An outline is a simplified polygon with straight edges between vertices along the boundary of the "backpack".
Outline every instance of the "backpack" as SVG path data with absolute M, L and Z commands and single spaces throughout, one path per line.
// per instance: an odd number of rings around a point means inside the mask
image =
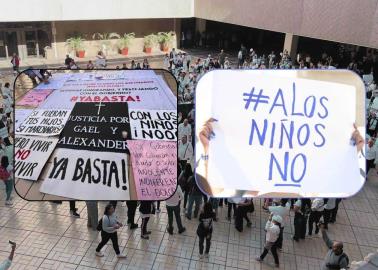
M 338 264 L 337 265 L 333 264 L 331 264 L 327 263 L 326 266 L 327 267 L 331 269 L 338 270 L 342 269 L 341 268 L 340 266 L 342 259 L 344 259 L 345 258 L 347 262 L 347 265 L 349 265 L 349 260 L 348 256 L 344 253 L 342 253 L 339 258 L 338 260 Z
M 9 179 L 10 175 L 10 174 L 4 167 L 0 166 L 0 179 L 4 181 L 7 181 Z
M 97 231 L 103 231 L 102 224 L 103 218 L 101 218 L 98 222 L 97 228 L 96 226 Z M 109 222 L 110 220 L 108 216 Z

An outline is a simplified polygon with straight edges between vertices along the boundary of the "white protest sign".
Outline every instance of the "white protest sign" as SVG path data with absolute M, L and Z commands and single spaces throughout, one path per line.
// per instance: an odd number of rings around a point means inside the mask
M 16 136 L 14 145 L 15 149 L 15 164 L 14 168 L 15 172 L 15 176 L 19 178 L 31 180 L 37 180 L 41 172 L 52 152 L 57 144 L 58 138 L 48 138 L 28 136 Z
M 77 150 L 73 151 L 69 149 L 64 149 L 58 148 L 53 154 L 53 160 L 50 166 L 45 179 L 41 187 L 40 191 L 44 193 L 80 200 L 109 200 L 110 197 L 113 200 L 130 200 L 128 173 L 127 155 L 123 153 L 116 153 L 98 152 L 83 150 Z
M 16 134 L 25 135 L 51 136 L 60 134 L 64 127 L 64 126 L 68 119 L 70 114 L 70 110 L 60 109 L 50 109 L 46 110 L 42 109 L 37 109 L 32 111 L 30 115 L 22 122 L 16 130 Z
M 33 110 L 31 109 L 16 109 L 15 112 L 15 130 L 17 130 L 19 126 L 30 114 Z
M 129 113 L 130 124 L 131 134 L 132 139 L 149 140 L 156 140 L 177 141 L 177 115 L 176 111 L 170 110 L 130 110 Z
M 258 195 L 272 193 L 311 197 L 343 197 L 352 195 L 359 191 L 365 181 L 360 176 L 356 146 L 351 145 L 351 135 L 353 131 L 353 124 L 356 120 L 356 87 L 350 84 L 343 84 L 314 79 L 308 70 L 306 78 L 299 78 L 299 71 L 290 70 L 280 71 L 265 70 L 263 71 L 216 71 L 208 73 L 199 81 L 196 92 L 196 134 L 198 135 L 206 120 L 213 118 L 219 120 L 212 124 L 214 135 L 209 142 L 207 180 L 212 189 L 219 188 L 227 190 L 253 191 Z M 196 147 L 196 160 L 200 160 L 204 153 L 204 146 L 197 140 Z M 204 170 L 197 167 L 197 174 L 205 176 Z M 335 76 L 340 71 L 323 71 L 330 72 L 329 77 Z M 352 72 L 349 76 L 356 76 Z
M 58 74 L 60 73 L 54 73 L 52 77 L 49 78 L 47 82 L 43 82 L 38 85 L 34 88 L 35 90 L 54 89 L 60 89 L 64 84 L 72 75 L 73 74 L 65 73 Z

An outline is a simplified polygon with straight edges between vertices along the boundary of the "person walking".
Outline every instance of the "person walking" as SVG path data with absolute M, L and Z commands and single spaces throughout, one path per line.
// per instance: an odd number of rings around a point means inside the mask
M 184 165 L 185 167 L 184 171 L 182 171 L 178 178 L 178 186 L 179 184 L 184 194 L 184 201 L 183 205 L 184 209 L 186 209 L 187 203 L 188 198 L 190 189 L 189 178 L 194 175 L 193 174 L 192 168 L 190 164 L 188 163 L 187 163 Z
M 227 218 L 230 222 L 231 220 L 232 209 L 234 212 L 233 217 L 237 216 L 236 215 L 235 212 L 236 214 L 236 204 L 233 198 L 229 198 L 228 197 L 227 202 L 228 207 Z
M 342 242 L 334 241 L 330 240 L 326 231 L 325 225 L 323 224 L 319 224 L 320 229 L 321 231 L 322 237 L 326 245 L 329 250 L 326 255 L 323 262 L 321 270 L 345 269 L 348 267 L 349 261 L 348 255 L 344 253 L 343 248 L 343 244 Z
M 279 265 L 279 260 L 277 252 L 277 241 L 279 237 L 281 224 L 282 223 L 282 219 L 280 216 L 271 214 L 270 215 L 265 227 L 266 235 L 266 240 L 263 253 L 256 260 L 260 262 L 262 262 L 269 251 L 270 250 L 274 258 L 275 264 L 275 265 L 278 269 Z
M 4 261 L 0 263 L 0 270 L 8 270 L 10 267 L 12 263 L 14 256 L 16 247 L 16 243 L 11 241 L 9 241 L 9 243 L 11 246 L 11 250 L 9 256 Z
M 97 230 L 98 220 L 98 202 L 96 201 L 86 201 L 87 211 L 87 219 L 88 219 L 87 223 L 87 227 L 92 228 L 92 230 Z
M 14 53 L 13 54 L 11 61 L 12 67 L 15 75 L 17 75 L 19 73 L 20 59 L 17 55 L 18 54 Z
M 330 219 L 332 211 L 336 206 L 336 198 L 328 198 L 330 199 L 325 199 L 324 213 L 323 218 L 324 224 L 324 228 L 327 229 L 328 229 L 328 224 L 330 223 Z
M 153 211 L 153 202 L 151 201 L 141 201 L 140 204 L 139 210 L 141 214 L 142 221 L 141 226 L 141 238 L 144 239 L 149 239 L 149 235 L 151 234 L 151 231 L 148 231 L 147 228 L 147 224 L 150 218 Z
M 138 224 L 134 223 L 136 210 L 137 209 L 138 201 L 133 201 L 129 200 L 131 201 L 126 201 L 127 209 L 127 224 L 129 224 L 129 228 L 131 229 L 135 229 L 138 228 Z
M 199 224 L 196 231 L 197 235 L 199 238 L 199 255 L 201 260 L 204 256 L 208 258 L 211 244 L 211 239 L 213 231 L 213 228 L 212 223 L 215 218 L 215 214 L 213 211 L 212 205 L 210 202 L 206 202 L 204 206 L 203 211 L 200 215 L 199 218 L 200 223 Z M 206 245 L 205 254 L 203 253 L 204 251 L 204 244 L 206 238 Z
M 342 199 L 338 198 L 337 198 L 335 202 L 335 208 L 332 209 L 330 215 L 330 219 L 329 223 L 334 223 L 336 222 L 336 218 L 338 210 L 339 203 L 340 203 Z
M 315 224 L 315 234 L 317 234 L 319 233 L 319 229 L 318 224 L 323 214 L 324 208 L 324 199 L 320 198 L 317 198 L 313 200 L 311 206 L 311 214 L 310 212 L 308 227 L 309 225 L 309 236 L 312 236 L 313 226 L 314 222 Z
M 197 218 L 202 203 L 202 199 L 203 195 L 196 182 L 195 178 L 193 174 L 189 179 L 189 195 L 188 206 L 186 214 L 186 216 L 190 221 L 192 216 L 192 211 L 194 203 L 195 203 L 194 216 L 194 218 Z
M 168 223 L 167 232 L 172 235 L 174 230 L 173 223 L 173 215 L 175 215 L 175 217 L 178 229 L 178 233 L 180 234 L 184 232 L 185 232 L 186 228 L 184 227 L 183 227 L 180 214 L 180 203 L 183 197 L 183 194 L 180 186 L 177 186 L 177 188 L 173 196 L 166 200 L 166 205 L 168 217 Z
M 218 217 L 219 201 L 220 201 L 219 198 L 210 197 L 212 198 L 210 198 L 210 202 L 212 205 L 213 209 L 215 213 L 215 217 L 214 221 L 218 221 Z
M 242 198 L 238 199 L 234 198 L 234 201 L 236 201 L 235 221 L 235 228 L 240 232 L 244 231 L 243 230 L 243 220 L 245 219 L 247 222 L 247 227 L 251 227 L 252 224 L 247 214 L 248 214 L 250 206 L 251 206 L 251 201 L 248 199 Z
M 11 195 L 13 187 L 13 180 L 12 173 L 13 169 L 12 165 L 10 165 L 9 161 L 8 156 L 5 155 L 1 157 L 0 172 L 0 179 L 4 181 L 5 187 L 6 196 L 5 205 L 9 206 L 13 204 L 12 200 Z
M 278 206 L 271 206 L 268 208 L 270 213 L 274 215 L 279 215 L 282 219 L 281 228 L 279 237 L 277 241 L 277 248 L 278 250 L 282 250 L 283 239 L 283 235 L 285 223 L 290 225 L 290 202 L 286 199 L 281 199 Z
M 224 68 L 225 60 L 226 56 L 223 49 L 222 49 L 218 57 L 219 59 L 219 63 L 221 68 Z
M 119 247 L 118 240 L 117 230 L 121 228 L 124 225 L 118 221 L 113 205 L 109 204 L 105 207 L 105 209 L 104 214 L 101 220 L 101 241 L 97 247 L 96 250 L 95 255 L 99 257 L 103 257 L 104 255 L 101 251 L 101 250 L 107 243 L 110 239 L 112 241 L 113 247 L 118 258 L 126 258 L 126 256 L 120 253 Z

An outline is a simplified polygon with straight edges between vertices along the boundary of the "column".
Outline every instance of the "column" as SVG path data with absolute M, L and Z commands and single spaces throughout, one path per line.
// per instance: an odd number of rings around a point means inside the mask
M 200 32 L 201 33 L 205 31 L 206 31 L 206 20 L 204 19 L 196 18 L 195 24 L 196 28 L 196 32 Z
M 181 19 L 174 18 L 173 21 L 173 28 L 174 28 L 173 30 L 176 34 L 176 48 L 180 48 L 181 32 Z
M 299 37 L 295 35 L 288 33 L 286 33 L 285 36 L 284 46 L 284 50 L 287 50 L 292 60 L 295 60 L 296 58 L 297 51 L 298 39 Z
M 56 28 L 55 23 L 53 20 L 51 23 L 51 29 L 53 38 L 52 43 L 52 45 L 54 52 L 55 59 L 59 58 L 58 57 L 57 45 L 56 36 Z

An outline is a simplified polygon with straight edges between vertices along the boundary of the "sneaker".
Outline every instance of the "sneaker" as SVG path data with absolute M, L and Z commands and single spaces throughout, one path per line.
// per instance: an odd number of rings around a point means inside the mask
M 260 262 L 264 261 L 259 257 L 258 256 L 255 260 L 259 262 Z
M 99 257 L 104 257 L 104 255 L 100 250 L 99 252 L 95 252 L 95 255 Z
M 13 205 L 13 202 L 10 200 L 6 200 L 5 203 L 5 205 L 9 205 L 7 206 Z
M 76 218 L 80 218 L 80 214 L 79 214 L 75 211 L 71 211 L 71 215 Z
M 173 235 L 173 229 L 171 229 L 167 228 L 167 232 L 171 235 Z
M 177 232 L 180 234 L 186 231 L 186 228 L 184 226 L 182 229 Z
M 138 224 L 130 224 L 130 228 L 129 226 L 130 229 L 134 229 L 138 228 Z
M 149 236 L 147 235 L 141 235 L 141 238 L 147 240 L 149 239 Z
M 126 255 L 122 254 L 118 254 L 117 257 L 119 259 L 126 258 Z

